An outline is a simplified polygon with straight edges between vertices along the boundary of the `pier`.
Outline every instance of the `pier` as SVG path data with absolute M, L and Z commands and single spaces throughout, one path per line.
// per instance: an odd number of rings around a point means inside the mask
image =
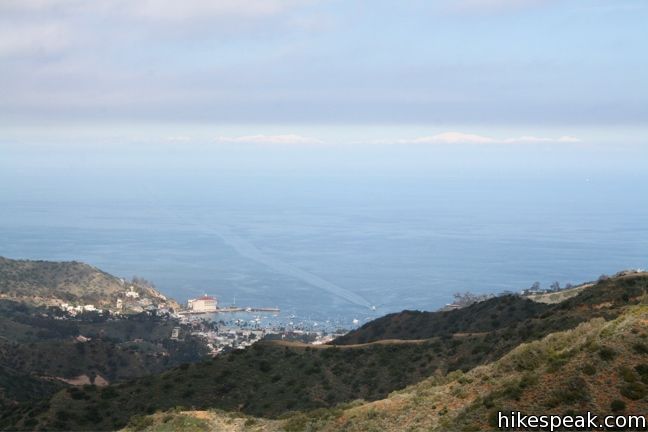
M 218 313 L 225 313 L 248 312 L 264 312 L 279 313 L 280 309 L 276 307 L 236 307 L 233 306 L 229 307 L 217 308 L 210 311 L 200 311 L 186 310 L 178 312 L 181 315 L 200 315 Z

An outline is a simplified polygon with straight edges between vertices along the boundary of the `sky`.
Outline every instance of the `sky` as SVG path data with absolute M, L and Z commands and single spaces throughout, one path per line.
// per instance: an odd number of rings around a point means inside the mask
M 275 172 L 366 168 L 378 172 L 391 170 L 397 158 L 400 172 L 477 166 L 501 168 L 536 164 L 547 172 L 556 164 L 566 168 L 585 164 L 592 170 L 608 165 L 641 169 L 647 160 L 648 128 L 648 64 L 644 42 L 648 39 L 648 4 L 643 0 L 408 0 L 399 1 L 283 0 L 95 0 L 0 0 L 0 166 L 11 179 L 18 173 L 36 175 L 44 168 L 66 172 L 72 167 L 91 171 L 108 165 L 113 169 L 209 168 L 238 171 L 266 169 Z M 422 166 L 420 158 L 438 163 Z
M 648 0 L 0 0 L 0 254 L 45 259 L 84 259 L 117 270 L 142 250 L 141 262 L 151 263 L 149 278 L 170 285 L 168 275 L 184 265 L 193 272 L 192 252 L 209 249 L 219 237 L 242 256 L 329 292 L 339 271 L 330 259 L 336 256 L 334 231 L 351 233 L 348 266 L 363 265 L 376 247 L 372 236 L 397 236 L 388 267 L 412 259 L 424 268 L 461 266 L 470 248 L 480 271 L 504 277 L 487 266 L 509 266 L 509 257 L 528 259 L 515 278 L 525 284 L 535 279 L 536 257 L 551 257 L 545 264 L 573 271 L 560 277 L 575 278 L 590 271 L 583 261 L 629 264 L 645 251 L 646 192 L 648 183 Z M 204 231 L 200 244 L 181 244 L 168 261 L 158 261 L 157 240 L 166 248 L 164 230 L 177 218 L 178 226 L 217 223 Z M 564 246 L 549 250 L 542 241 L 564 234 L 577 247 L 587 237 L 592 254 L 564 255 Z M 447 217 L 451 237 L 478 234 L 476 242 L 447 243 L 449 252 L 434 249 Z M 504 249 L 519 240 L 527 249 L 507 255 L 478 242 L 482 234 L 501 240 Z M 407 219 L 426 226 L 432 238 L 407 231 Z M 271 240 L 254 249 L 254 229 L 269 231 Z M 363 224 L 381 220 L 388 231 L 365 229 Z M 360 276 L 349 270 L 351 277 L 340 285 L 349 289 Z M 147 235 L 150 226 L 161 230 L 152 243 Z M 479 280 L 464 281 L 467 288 L 479 287 Z M 215 259 L 215 248 L 199 259 Z M 293 242 L 275 239 L 277 231 Z

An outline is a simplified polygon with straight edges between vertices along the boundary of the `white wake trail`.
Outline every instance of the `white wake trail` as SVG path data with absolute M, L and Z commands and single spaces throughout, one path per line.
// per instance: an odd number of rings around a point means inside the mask
M 234 249 L 239 255 L 262 264 L 272 269 L 277 272 L 300 280 L 310 285 L 324 290 L 355 305 L 368 308 L 371 306 L 369 302 L 359 295 L 332 283 L 318 276 L 276 258 L 268 255 L 259 249 L 252 243 L 240 237 L 234 233 L 227 227 L 220 226 L 216 228 L 199 225 L 203 231 L 217 236 Z

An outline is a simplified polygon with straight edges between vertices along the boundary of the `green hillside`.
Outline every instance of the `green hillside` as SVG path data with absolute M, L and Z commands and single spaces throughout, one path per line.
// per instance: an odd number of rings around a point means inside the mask
M 336 339 L 332 344 L 341 345 L 364 343 L 387 339 L 424 339 L 447 336 L 459 333 L 483 333 L 516 326 L 520 322 L 539 316 L 551 308 L 546 305 L 512 295 L 493 298 L 464 308 L 451 311 L 428 312 L 407 310 L 399 313 L 390 314 L 372 321 L 353 331 Z
M 556 304 L 539 303 L 517 296 L 503 296 L 494 298 L 456 310 L 435 312 L 407 311 L 387 315 L 372 321 L 332 342 L 337 345 L 364 343 L 385 339 L 423 339 L 460 333 L 478 333 L 527 328 L 531 329 L 546 328 L 549 324 L 554 331 L 561 328 L 554 322 L 562 318 L 571 321 L 572 325 L 595 316 L 614 318 L 620 311 L 620 307 L 629 303 L 636 302 L 638 297 L 644 293 L 647 287 L 648 273 L 641 274 L 627 274 L 598 282 L 581 291 L 576 295 Z
M 555 305 L 535 304 L 509 295 L 461 310 L 446 313 L 422 314 L 406 312 L 381 321 L 384 331 L 371 330 L 370 339 L 377 339 L 377 343 L 359 344 L 331 345 L 317 348 L 295 344 L 275 342 L 257 344 L 249 349 L 228 354 L 211 361 L 176 368 L 170 371 L 102 389 L 88 389 L 58 392 L 51 400 L 47 409 L 33 415 L 39 425 L 51 429 L 87 429 L 89 425 L 87 412 L 96 413 L 94 428 L 107 430 L 125 425 L 131 417 L 180 406 L 207 409 L 215 408 L 238 411 L 257 416 L 278 418 L 291 412 L 325 408 L 358 399 L 373 400 L 383 399 L 390 393 L 433 376 L 442 377 L 453 371 L 465 372 L 500 359 L 521 344 L 539 340 L 552 333 L 576 328 L 580 324 L 598 318 L 603 322 L 617 318 L 633 305 L 640 303 L 648 290 L 648 276 L 641 274 L 603 281 L 562 303 Z M 410 317 L 416 317 L 419 326 L 427 331 L 424 339 L 412 339 Z M 26 428 L 27 417 L 17 412 L 9 424 L 16 428 Z M 399 341 L 379 339 L 386 336 L 401 336 Z M 366 332 L 376 323 L 371 323 L 359 330 Z M 419 317 L 430 317 L 431 325 Z M 403 316 L 401 323 L 393 317 Z
M 522 345 L 494 363 L 476 368 L 465 374 L 457 372 L 442 378 L 430 378 L 382 400 L 343 410 L 332 410 L 295 416 L 279 427 L 270 421 L 266 427 L 258 420 L 259 430 L 293 430 L 362 432 L 372 430 L 421 430 L 437 432 L 457 431 L 470 432 L 497 430 L 497 413 L 516 411 L 528 414 L 577 415 L 588 411 L 599 415 L 648 414 L 648 305 L 630 307 L 615 320 L 592 319 L 574 329 L 552 334 L 541 340 Z
M 178 308 L 177 303 L 166 298 L 152 287 L 134 282 L 127 282 L 89 265 L 75 261 L 67 262 L 34 261 L 28 260 L 14 260 L 0 257 L 0 299 L 9 299 L 37 305 L 58 305 L 62 303 L 67 303 L 84 305 L 91 304 L 99 308 L 114 308 L 117 299 L 121 297 L 132 286 L 135 291 L 150 298 L 156 303 L 169 303 L 170 307 Z
M 443 376 L 433 376 L 375 402 L 357 401 L 353 404 L 289 415 L 278 421 L 213 410 L 175 410 L 133 418 L 125 432 L 137 431 L 182 430 L 232 432 L 353 432 L 386 431 L 475 432 L 503 430 L 497 426 L 498 412 L 518 411 L 524 414 L 577 415 L 590 412 L 601 417 L 608 415 L 648 415 L 648 304 L 628 307 L 612 322 L 597 317 L 570 330 L 553 333 L 540 340 L 521 345 L 497 361 L 473 369 L 466 373 L 456 372 Z M 539 429 L 517 428 L 514 430 L 535 430 Z M 638 430 L 631 428 L 609 430 Z
M 47 400 L 61 388 L 69 387 L 67 383 L 98 383 L 117 382 L 163 371 L 178 365 L 198 361 L 206 357 L 207 352 L 204 342 L 194 337 L 186 336 L 181 340 L 170 340 L 171 330 L 178 325 L 176 321 L 146 314 L 130 315 L 117 319 L 94 313 L 85 313 L 72 318 L 61 319 L 61 311 L 56 308 L 38 307 L 0 299 L 0 407 L 12 407 L 0 410 L 0 428 L 7 428 L 7 416 L 47 408 Z M 27 419 L 26 428 L 32 423 Z

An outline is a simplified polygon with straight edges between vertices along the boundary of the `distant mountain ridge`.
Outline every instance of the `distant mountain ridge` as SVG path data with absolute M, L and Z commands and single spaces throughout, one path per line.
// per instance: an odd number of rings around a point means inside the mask
M 154 303 L 167 304 L 174 309 L 180 307 L 176 302 L 166 297 L 151 286 L 135 282 L 129 282 L 109 274 L 95 267 L 77 261 L 63 262 L 23 260 L 16 260 L 0 257 L 0 298 L 14 300 L 36 305 L 57 306 L 64 303 L 86 305 L 93 305 L 99 309 L 104 308 L 115 308 L 118 299 L 125 297 L 125 293 L 131 290 L 144 297 L 148 298 Z

